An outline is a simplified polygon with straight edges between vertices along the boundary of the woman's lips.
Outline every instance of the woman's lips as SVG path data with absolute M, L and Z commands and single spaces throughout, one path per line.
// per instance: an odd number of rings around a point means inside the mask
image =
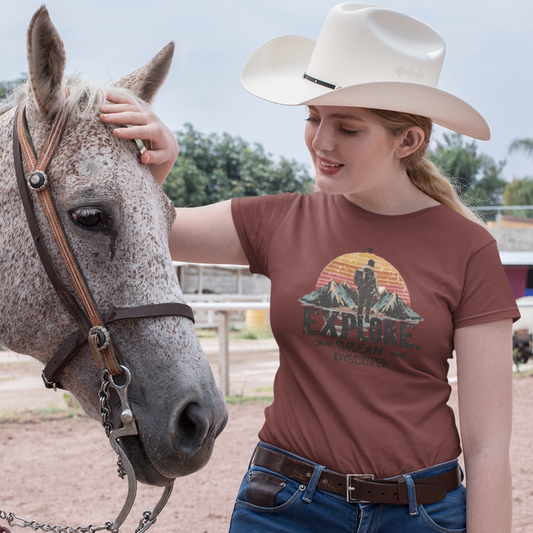
M 321 158 L 317 158 L 318 160 L 318 166 L 321 173 L 329 175 L 333 175 L 340 171 L 344 165 L 339 163 L 334 162 L 326 159 Z

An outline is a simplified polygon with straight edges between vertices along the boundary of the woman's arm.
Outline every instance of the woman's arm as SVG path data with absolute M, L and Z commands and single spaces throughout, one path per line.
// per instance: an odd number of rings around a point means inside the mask
M 231 211 L 231 200 L 206 206 L 194 208 L 180 208 L 176 209 L 177 216 L 173 226 L 169 241 L 171 254 L 174 260 L 203 263 L 232 264 L 248 264 L 236 230 Z
M 509 453 L 512 419 L 512 336 L 511 319 L 498 321 L 457 329 L 455 333 L 455 345 L 457 357 L 459 409 L 461 433 L 466 471 L 467 495 L 467 533 L 511 533 L 512 488 Z
M 104 123 L 129 125 L 133 127 L 117 127 L 112 132 L 119 138 L 142 140 L 146 148 L 140 160 L 147 165 L 159 185 L 163 184 L 178 155 L 179 150 L 176 138 L 166 125 L 161 121 L 148 105 L 141 107 L 113 94 L 107 94 L 107 100 L 113 103 L 100 106 L 100 118 Z

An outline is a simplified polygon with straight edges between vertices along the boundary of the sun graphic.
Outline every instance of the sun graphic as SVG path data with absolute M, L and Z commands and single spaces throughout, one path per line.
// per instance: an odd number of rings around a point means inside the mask
M 339 284 L 346 282 L 355 289 L 357 289 L 354 283 L 354 276 L 356 271 L 368 264 L 371 259 L 374 263 L 374 268 L 380 292 L 386 290 L 391 294 L 395 292 L 400 296 L 404 303 L 410 306 L 410 299 L 407 285 L 396 268 L 384 259 L 371 253 L 350 253 L 338 257 L 329 263 L 322 272 L 317 281 L 316 290 L 328 284 L 332 280 Z

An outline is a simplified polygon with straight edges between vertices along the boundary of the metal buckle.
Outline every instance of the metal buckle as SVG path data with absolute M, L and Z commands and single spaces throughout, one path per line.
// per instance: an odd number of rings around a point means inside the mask
M 42 379 L 46 388 L 48 389 L 52 389 L 55 391 L 57 391 L 57 385 L 55 381 L 49 381 L 46 377 L 43 370 L 43 372 L 41 374 Z
M 371 503 L 364 500 L 359 500 L 355 498 L 351 498 L 350 490 L 351 491 L 355 490 L 355 487 L 352 487 L 351 482 L 352 478 L 374 480 L 375 476 L 372 474 L 347 474 L 346 477 L 346 488 L 347 486 L 346 496 L 347 502 Z

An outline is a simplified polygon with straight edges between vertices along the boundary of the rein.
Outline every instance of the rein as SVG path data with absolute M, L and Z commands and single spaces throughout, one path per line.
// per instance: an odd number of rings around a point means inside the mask
M 57 294 L 78 325 L 79 330 L 68 337 L 54 354 L 43 370 L 42 377 L 46 388 L 63 388 L 59 381 L 60 373 L 84 344 L 89 343 L 96 365 L 102 370 L 101 379 L 100 406 L 103 425 L 112 447 L 118 455 L 119 476 L 128 480 L 128 494 L 122 509 L 113 523 L 108 522 L 103 526 L 92 526 L 78 528 L 54 526 L 27 521 L 0 509 L 0 518 L 7 520 L 9 525 L 37 529 L 44 531 L 91 533 L 104 529 L 116 533 L 130 512 L 135 500 L 137 483 L 133 467 L 120 443 L 122 437 L 139 435 L 135 417 L 128 399 L 128 390 L 131 380 L 131 373 L 124 363 L 107 327 L 109 323 L 126 319 L 148 318 L 166 316 L 179 316 L 188 318 L 194 322 L 194 315 L 189 305 L 178 303 L 164 303 L 125 309 L 116 309 L 102 316 L 69 244 L 48 188 L 49 178 L 46 173 L 51 159 L 59 143 L 66 121 L 66 114 L 61 110 L 56 116 L 43 148 L 37 158 L 31 139 L 25 115 L 25 103 L 16 110 L 13 129 L 13 154 L 18 185 L 29 227 L 42 264 Z M 29 195 L 28 188 L 38 197 L 49 226 L 81 305 L 76 300 L 59 276 L 50 257 L 39 228 Z M 152 512 L 145 511 L 135 533 L 142 533 L 150 527 L 166 504 L 172 491 L 173 482 L 165 488 L 162 496 Z M 114 430 L 111 420 L 110 389 L 115 389 L 121 403 L 121 428 Z M 24 171 L 22 156 L 29 171 L 27 179 Z M 120 375 L 124 384 L 118 384 L 114 378 Z M 19 519 L 23 524 L 16 523 Z

